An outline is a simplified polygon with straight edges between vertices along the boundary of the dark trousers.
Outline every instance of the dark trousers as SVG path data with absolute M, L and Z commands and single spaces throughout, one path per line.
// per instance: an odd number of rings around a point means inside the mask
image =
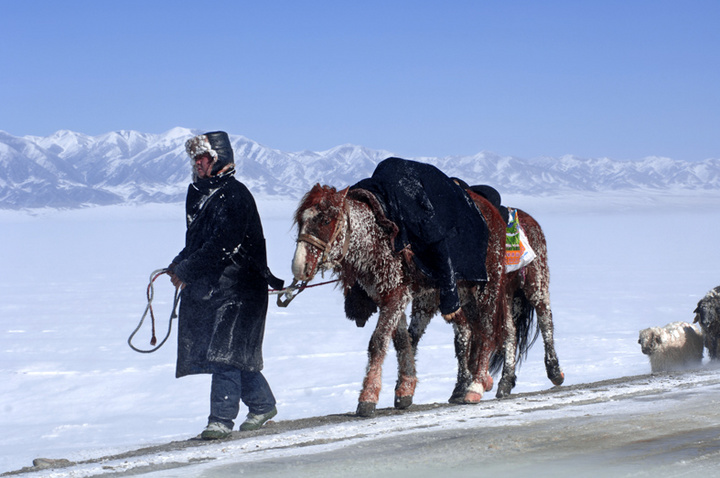
M 217 422 L 222 423 L 232 429 L 239 412 L 239 404 L 241 400 L 252 414 L 263 414 L 269 412 L 275 407 L 276 401 L 268 383 L 261 372 L 254 372 L 244 371 L 229 366 L 220 368 L 212 374 L 211 397 L 211 411 L 208 422 Z

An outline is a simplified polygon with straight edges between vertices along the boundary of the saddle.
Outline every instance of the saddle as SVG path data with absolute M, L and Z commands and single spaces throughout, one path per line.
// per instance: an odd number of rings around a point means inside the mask
M 490 202 L 498 211 L 504 219 L 505 223 L 509 223 L 509 209 L 501 204 L 501 195 L 496 189 L 488 185 L 477 185 L 469 186 L 465 185 L 465 189 L 468 189 L 473 192 L 482 196 Z

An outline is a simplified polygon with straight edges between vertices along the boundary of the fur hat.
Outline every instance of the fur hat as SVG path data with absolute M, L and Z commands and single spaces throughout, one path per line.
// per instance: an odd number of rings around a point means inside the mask
M 185 144 L 186 151 L 193 162 L 198 155 L 208 153 L 212 159 L 213 166 L 211 172 L 212 177 L 223 171 L 227 171 L 230 167 L 234 166 L 234 156 L 232 146 L 227 133 L 223 131 L 215 131 L 196 136 L 188 140 Z

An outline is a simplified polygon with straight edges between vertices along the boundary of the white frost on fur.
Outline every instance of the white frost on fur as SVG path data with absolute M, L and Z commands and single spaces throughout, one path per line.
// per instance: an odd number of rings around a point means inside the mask
M 345 234 L 350 232 L 350 247 L 346 259 L 359 273 L 361 282 L 371 296 L 383 294 L 400 286 L 403 279 L 402 263 L 394 253 L 392 243 L 387 240 L 387 236 L 379 227 L 374 216 L 368 207 L 359 207 L 354 201 L 349 201 L 348 215 L 349 227 L 339 236 L 335 247 L 340 251 Z M 365 277 L 372 280 L 363 280 Z
M 207 136 L 203 134 L 194 137 L 186 141 L 185 146 L 186 151 L 192 162 L 196 156 L 206 153 L 210 155 L 213 161 L 217 161 L 218 157 L 217 152 L 212 147 Z
M 314 208 L 310 208 L 303 211 L 301 217 L 301 224 L 306 224 L 316 216 L 318 215 L 318 211 Z M 298 231 L 301 232 L 307 232 L 305 231 Z
M 702 331 L 687 322 L 674 322 L 662 327 L 651 327 L 640 331 L 638 342 L 641 346 L 642 353 L 649 356 L 652 372 L 667 371 L 676 371 L 699 366 L 703 357 L 703 342 Z

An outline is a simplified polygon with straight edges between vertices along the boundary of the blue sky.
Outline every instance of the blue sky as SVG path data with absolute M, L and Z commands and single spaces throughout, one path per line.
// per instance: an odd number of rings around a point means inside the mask
M 720 0 L 422 1 L 365 0 L 303 1 L 211 1 L 0 0 L 0 129 L 14 135 L 48 135 L 62 128 L 93 135 L 119 130 L 160 133 L 177 126 L 206 130 L 223 129 L 284 151 L 323 150 L 349 142 L 407 157 L 473 154 L 484 150 L 526 158 L 571 155 L 629 160 L 655 155 L 693 161 L 720 156 Z

